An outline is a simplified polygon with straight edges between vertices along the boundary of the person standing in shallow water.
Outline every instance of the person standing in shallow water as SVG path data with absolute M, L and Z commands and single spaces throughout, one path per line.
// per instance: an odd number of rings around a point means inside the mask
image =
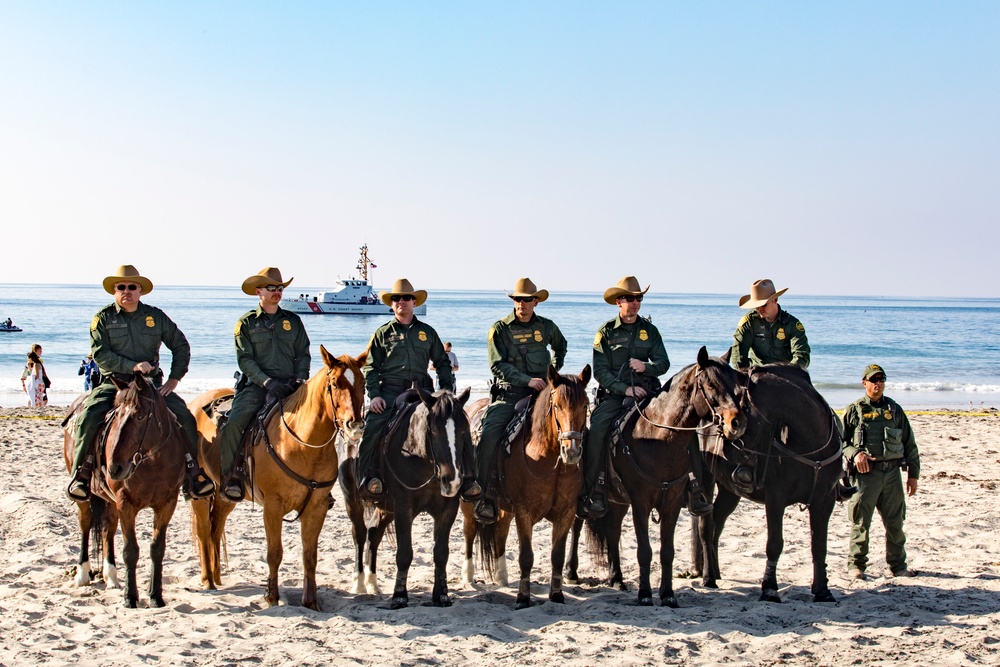
M 843 452 L 852 465 L 858 491 L 848 502 L 848 512 L 852 525 L 849 541 L 848 569 L 850 577 L 864 579 L 868 561 L 870 528 L 874 512 L 878 510 L 886 530 L 886 559 L 893 577 L 913 576 L 907 564 L 903 526 L 905 515 L 905 497 L 916 494 L 920 469 L 919 451 L 908 419 L 898 404 L 884 394 L 886 374 L 882 366 L 871 364 L 864 369 L 862 381 L 866 394 L 846 408 L 844 418 L 846 447 Z M 904 490 L 901 472 L 902 468 L 908 470 Z

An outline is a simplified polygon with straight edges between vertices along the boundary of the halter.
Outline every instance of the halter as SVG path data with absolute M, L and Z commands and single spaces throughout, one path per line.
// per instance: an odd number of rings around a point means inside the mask
M 696 386 L 698 390 L 713 416 L 711 425 L 706 426 L 684 427 L 658 423 L 648 418 L 641 407 L 637 407 L 637 411 L 641 418 L 652 426 L 659 428 L 677 431 L 691 431 L 696 432 L 701 435 L 708 435 L 714 432 L 721 433 L 724 425 L 723 417 L 717 412 L 704 389 L 700 376 L 704 369 L 699 369 L 695 372 Z M 633 395 L 635 386 L 633 382 Z
M 583 434 L 578 431 L 562 431 L 556 411 L 553 398 L 554 390 L 550 385 L 548 412 L 552 414 L 557 428 L 557 442 L 561 443 L 564 440 L 579 441 L 582 447 Z M 561 444 L 556 459 L 555 465 L 547 472 L 541 476 L 535 475 L 531 470 L 527 456 L 525 438 L 525 429 L 521 430 L 521 443 L 522 457 L 525 469 L 532 478 L 540 481 L 551 477 L 558 469 L 562 461 L 561 453 L 562 449 Z M 587 401 L 585 410 L 589 411 L 589 401 Z

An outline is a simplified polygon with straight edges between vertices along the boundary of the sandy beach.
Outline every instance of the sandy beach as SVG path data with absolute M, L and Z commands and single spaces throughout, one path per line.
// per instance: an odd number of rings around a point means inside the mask
M 580 585 L 566 586 L 567 605 L 547 602 L 549 529 L 535 527 L 534 607 L 514 612 L 515 588 L 482 583 L 462 588 L 461 526 L 454 528 L 448 581 L 456 603 L 448 609 L 431 608 L 430 521 L 423 518 L 416 525 L 418 548 L 410 577 L 411 606 L 391 612 L 382 598 L 351 595 L 353 546 L 340 495 L 322 533 L 317 580 L 322 613 L 300 608 L 301 576 L 297 526 L 286 526 L 281 605 L 263 608 L 266 565 L 261 510 L 245 502 L 231 515 L 228 531 L 228 570 L 221 591 L 201 592 L 187 504 L 181 503 L 170 527 L 164 578 L 165 609 L 150 609 L 145 595 L 150 512 L 140 514 L 142 552 L 139 571 L 140 609 L 122 609 L 120 590 L 107 589 L 102 581 L 81 589 L 72 584 L 79 542 L 75 508 L 62 494 L 66 479 L 62 459 L 61 408 L 0 410 L 0 468 L 5 480 L 0 495 L 0 665 L 220 665 L 244 662 L 260 665 L 383 664 L 395 665 L 512 664 L 583 665 L 614 661 L 615 665 L 692 664 L 772 665 L 777 664 L 851 665 L 889 663 L 967 665 L 1000 664 L 1000 516 L 995 498 L 1000 460 L 1000 416 L 996 412 L 915 414 L 911 418 L 922 454 L 923 473 L 918 494 L 909 500 L 906 527 L 910 565 L 920 576 L 904 580 L 885 578 L 884 539 L 874 523 L 869 579 L 859 582 L 846 578 L 846 544 L 849 527 L 845 506 L 838 506 L 831 523 L 828 566 L 836 604 L 812 604 L 809 589 L 811 572 L 806 515 L 794 506 L 786 512 L 785 549 L 777 570 L 783 605 L 757 602 L 764 563 L 763 509 L 744 501 L 728 524 L 720 556 L 723 577 L 718 590 L 707 590 L 691 579 L 674 579 L 681 609 L 635 606 L 635 541 L 628 524 L 623 547 L 625 577 L 632 590 L 624 593 L 602 585 L 604 575 L 583 555 Z M 384 592 L 392 589 L 394 543 L 383 543 L 378 577 Z M 677 571 L 688 568 L 688 514 L 681 514 Z M 516 581 L 516 537 L 511 537 L 507 568 Z M 660 577 L 654 557 L 654 586 Z

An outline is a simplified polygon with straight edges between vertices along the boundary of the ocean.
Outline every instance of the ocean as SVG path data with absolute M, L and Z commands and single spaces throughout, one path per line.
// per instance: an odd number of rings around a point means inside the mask
M 864 393 L 859 378 L 865 365 L 876 361 L 888 371 L 886 393 L 907 409 L 980 409 L 1000 406 L 1000 299 L 861 297 L 783 295 L 781 305 L 804 323 L 812 350 L 810 372 L 814 383 L 834 408 L 840 409 Z M 68 405 L 82 389 L 83 382 L 77 371 L 89 348 L 89 325 L 95 313 L 113 299 L 99 286 L 5 284 L 0 320 L 9 318 L 25 332 L 0 334 L 0 406 L 8 407 L 26 404 L 19 380 L 31 344 L 42 344 L 44 361 L 53 385 L 49 391 L 50 404 Z M 142 300 L 164 310 L 186 335 L 193 349 L 190 370 L 178 389 L 186 401 L 211 388 L 232 385 L 236 368 L 232 332 L 236 319 L 256 303 L 236 287 L 159 286 Z M 668 376 L 694 361 L 700 345 L 716 356 L 730 347 L 733 331 L 744 311 L 737 307 L 738 294 L 663 294 L 650 292 L 643 303 L 640 315 L 650 316 L 661 332 L 672 364 Z M 474 396 L 485 395 L 490 375 L 486 359 L 486 334 L 491 324 L 511 311 L 511 301 L 500 291 L 430 291 L 426 320 L 444 340 L 452 342 L 459 361 L 458 388 L 471 386 Z M 590 361 L 594 332 L 617 312 L 596 293 L 555 292 L 535 312 L 555 321 L 570 343 L 564 373 L 577 373 Z M 373 332 L 388 316 L 304 315 L 304 321 L 312 343 L 313 370 L 321 364 L 319 350 L 321 343 L 334 355 L 361 353 Z M 324 288 L 294 286 L 288 293 L 314 293 Z M 169 369 L 169 351 L 161 349 L 162 366 Z

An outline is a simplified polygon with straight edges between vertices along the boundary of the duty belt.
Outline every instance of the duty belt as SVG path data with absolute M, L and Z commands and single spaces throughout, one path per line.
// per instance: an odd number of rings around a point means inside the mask
M 895 468 L 900 467 L 905 463 L 905 459 L 899 459 L 876 461 L 870 461 L 869 464 L 871 468 L 885 472 L 889 471 Z
M 379 385 L 382 390 L 394 393 L 401 393 L 411 387 L 414 380 L 419 387 L 426 389 L 433 386 L 429 381 L 429 377 L 425 376 L 411 379 L 393 378 L 388 378 L 380 380 Z

